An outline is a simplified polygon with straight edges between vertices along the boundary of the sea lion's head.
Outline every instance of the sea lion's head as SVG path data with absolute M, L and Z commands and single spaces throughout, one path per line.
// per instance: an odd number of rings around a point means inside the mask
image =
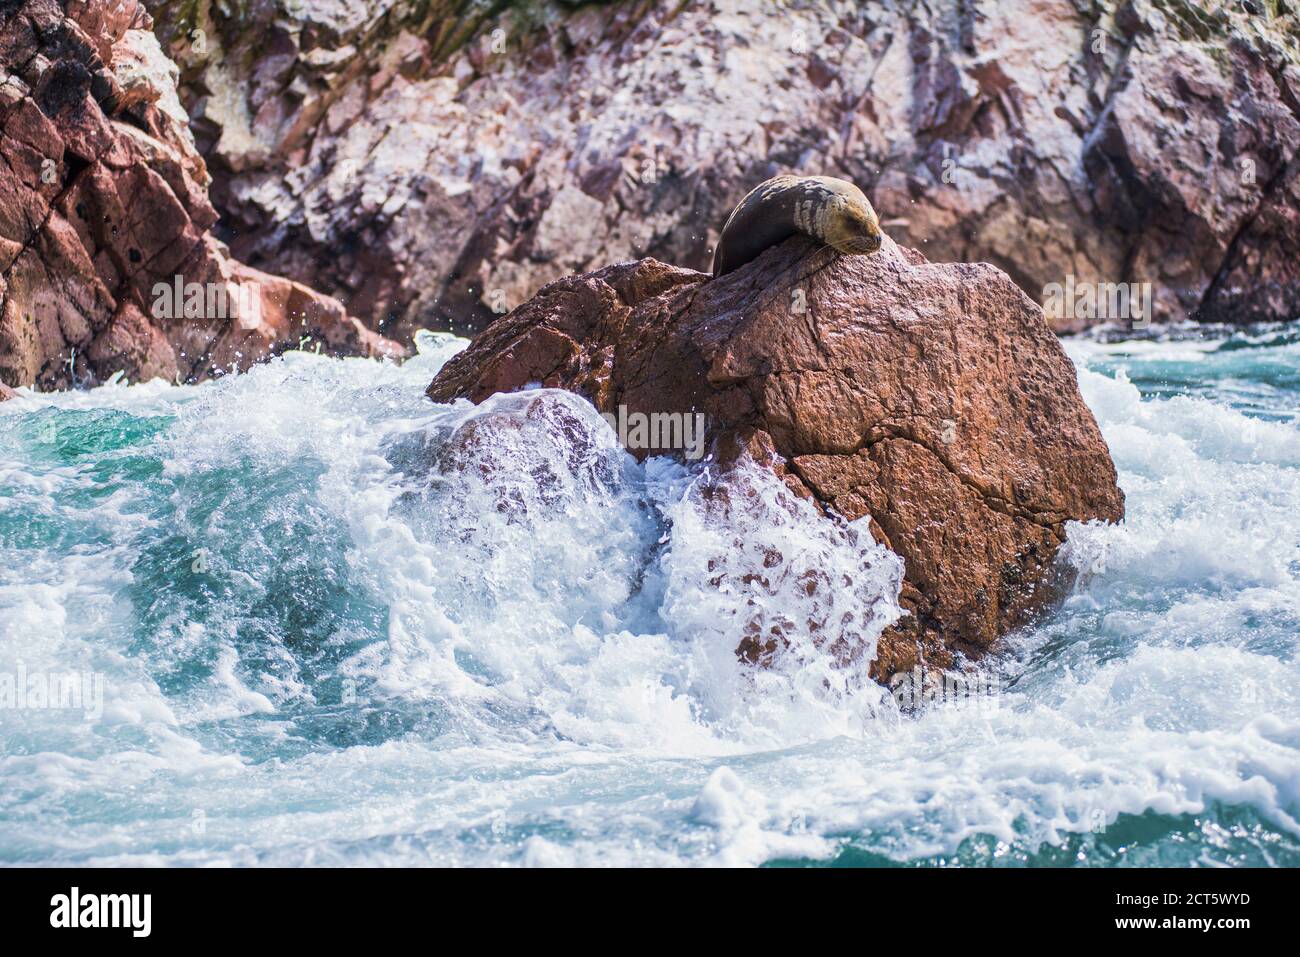
M 858 195 L 846 195 L 842 193 L 833 197 L 824 222 L 824 240 L 840 253 L 869 255 L 880 249 L 883 239 L 877 215 L 864 195 L 855 190 Z

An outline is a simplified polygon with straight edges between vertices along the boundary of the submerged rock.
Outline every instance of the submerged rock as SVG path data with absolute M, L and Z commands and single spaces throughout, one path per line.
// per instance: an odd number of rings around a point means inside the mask
M 443 367 L 427 391 L 434 401 L 473 400 L 538 384 L 579 392 L 604 414 L 703 415 L 715 462 L 725 468 L 747 455 L 771 467 L 795 493 L 849 520 L 870 515 L 873 534 L 906 562 L 901 604 L 911 613 L 882 637 L 875 666 L 878 678 L 909 669 L 920 659 L 948 667 L 957 651 L 974 656 L 1052 599 L 1051 564 L 1069 521 L 1120 521 L 1125 507 L 1108 449 L 1079 392 L 1073 367 L 1037 307 L 1002 271 L 988 264 L 936 264 L 888 239 L 876 256 L 842 256 L 796 237 L 721 279 L 643 259 L 560 280 L 493 325 Z M 631 449 L 640 456 L 662 449 Z
M 114 3 L 25 0 L 0 10 L 0 159 L 0 382 L 53 389 L 98 383 L 119 372 L 131 379 L 199 380 L 242 368 L 287 348 L 317 346 L 336 355 L 399 355 L 400 348 L 359 324 L 336 299 L 236 262 L 211 231 L 218 218 L 206 194 L 209 178 L 176 95 L 176 68 L 159 49 L 148 15 L 135 0 Z

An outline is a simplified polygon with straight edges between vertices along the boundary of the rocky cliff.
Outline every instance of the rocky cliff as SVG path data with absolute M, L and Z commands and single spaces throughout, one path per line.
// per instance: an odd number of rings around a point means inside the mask
M 798 236 L 719 280 L 645 258 L 558 281 L 493 325 L 443 368 L 428 389 L 434 401 L 473 400 L 535 384 L 569 389 L 586 397 L 603 413 L 646 416 L 703 413 L 715 461 L 725 468 L 745 455 L 773 468 L 795 492 L 850 520 L 869 514 L 873 534 L 906 562 L 902 603 L 912 613 L 880 639 L 876 673 L 882 680 L 923 660 L 947 668 L 958 651 L 974 658 L 1055 595 L 1052 562 L 1070 520 L 1120 520 L 1124 499 L 1105 443 L 1076 386 L 1075 370 L 1035 304 L 1002 272 L 989 264 L 934 264 L 888 240 L 876 256 L 841 256 Z M 827 622 L 820 637 L 852 655 L 852 622 Z M 744 635 L 739 652 L 760 661 L 779 636 Z
M 644 255 L 702 270 L 727 213 L 752 185 L 781 170 L 852 178 L 869 194 L 894 238 L 939 261 L 992 261 L 1039 302 L 1051 284 L 1150 283 L 1151 313 L 1138 321 L 1291 319 L 1300 313 L 1300 43 L 1296 0 L 1081 0 L 793 2 L 646 0 L 587 4 L 369 0 L 216 4 L 203 0 L 161 0 L 159 32 L 183 71 L 182 91 L 216 178 L 213 193 L 240 257 L 344 298 L 370 325 L 403 336 L 422 325 L 472 332 L 562 275 Z M 1053 322 L 1072 330 L 1109 318 L 1071 301 Z
M 288 347 L 318 347 L 339 355 L 400 355 L 401 349 L 349 316 L 337 300 L 235 261 L 212 232 L 218 216 L 207 196 L 209 177 L 176 94 L 176 69 L 159 48 L 147 13 L 133 0 L 25 0 L 0 6 L 0 366 L 0 383 L 49 389 L 96 384 L 120 372 L 133 381 L 155 378 L 190 382 L 237 369 Z

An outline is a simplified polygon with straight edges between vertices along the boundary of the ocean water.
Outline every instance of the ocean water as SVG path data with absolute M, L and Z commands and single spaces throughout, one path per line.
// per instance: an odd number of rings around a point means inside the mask
M 27 395 L 0 406 L 0 863 L 130 865 L 1073 865 L 1300 864 L 1300 329 L 1294 325 L 1201 338 L 1066 343 L 1114 456 L 1129 509 L 1122 526 L 1073 526 L 1061 559 L 1079 572 L 1071 597 L 980 665 L 981 693 L 936 694 L 909 708 L 865 678 L 865 659 L 846 669 L 800 638 L 757 674 L 733 655 L 739 634 L 829 617 L 850 621 L 867 647 L 898 614 L 899 559 L 874 545 L 864 525 L 822 522 L 759 471 L 726 478 L 656 460 L 637 465 L 586 403 L 546 389 L 492 400 L 480 407 L 430 405 L 421 390 L 462 341 L 429 335 L 405 367 L 292 353 L 248 374 L 194 387 L 114 384 L 85 394 Z

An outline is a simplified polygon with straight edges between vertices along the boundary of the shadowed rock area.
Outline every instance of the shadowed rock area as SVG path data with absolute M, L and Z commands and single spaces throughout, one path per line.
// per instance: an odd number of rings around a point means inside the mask
M 0 6 L 0 366 L 0 383 L 51 389 L 97 384 L 120 372 L 133 382 L 159 377 L 192 382 L 239 369 L 290 347 L 317 348 L 337 356 L 401 355 L 402 349 L 359 324 L 337 300 L 235 261 L 210 231 L 218 218 L 206 194 L 209 178 L 176 95 L 176 68 L 159 49 L 147 13 L 135 2 L 29 0 Z M 160 306 L 158 284 L 173 290 L 179 276 L 182 290 L 200 290 Z
M 724 467 L 744 453 L 770 465 L 792 490 L 851 520 L 870 514 L 873 533 L 906 562 L 903 604 L 912 613 L 882 637 L 875 673 L 883 680 L 919 661 L 949 667 L 956 651 L 975 657 L 1055 595 L 1050 566 L 1070 520 L 1121 520 L 1124 501 L 1106 445 L 1077 388 L 1075 371 L 1035 304 L 1003 272 L 988 264 L 936 264 L 888 239 L 876 256 L 841 256 L 799 237 L 767 251 L 752 263 L 717 280 L 647 258 L 560 280 L 490 327 L 442 369 L 427 391 L 434 401 L 473 400 L 536 383 L 581 393 L 601 412 L 704 412 L 715 455 Z M 741 653 L 761 658 L 763 646 L 748 639 Z

